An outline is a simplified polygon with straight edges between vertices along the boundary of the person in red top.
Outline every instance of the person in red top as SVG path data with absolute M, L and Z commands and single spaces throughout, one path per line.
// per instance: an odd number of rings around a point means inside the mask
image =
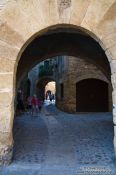
M 38 101 L 39 103 L 37 96 L 35 94 L 32 98 L 31 102 L 32 106 L 32 117 L 35 112 L 37 113 L 35 114 L 38 114 L 38 110 L 39 112 L 38 107 Z

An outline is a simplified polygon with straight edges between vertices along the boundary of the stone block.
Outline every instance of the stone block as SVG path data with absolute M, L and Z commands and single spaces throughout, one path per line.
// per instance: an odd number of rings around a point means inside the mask
M 113 141 L 114 145 L 115 155 L 116 157 L 116 126 L 114 126 L 114 139 Z
M 114 0 L 110 1 L 108 3 L 109 8 L 108 6 L 108 9 L 106 11 L 106 13 L 102 12 L 104 13 L 104 15 L 101 19 L 96 27 L 97 33 L 99 33 L 100 38 L 101 38 L 103 39 L 108 37 L 112 34 L 116 33 L 116 17 L 115 13 L 116 9 L 116 1 Z M 106 49 L 107 47 L 108 49 L 107 44 L 110 44 L 106 42 Z
M 49 18 L 51 25 L 53 25 L 57 24 L 57 23 L 59 20 L 59 16 L 58 7 L 57 0 L 50 0 L 49 3 Z M 48 15 L 47 14 L 47 16 L 48 16 Z
M 116 88 L 116 74 L 114 72 L 111 76 L 111 81 L 113 89 L 114 91 Z
M 2 90 L 3 92 L 5 88 L 9 89 L 9 91 L 12 91 L 13 87 L 13 73 L 12 72 L 10 73 L 0 73 L 0 92 Z
M 15 61 L 9 59 L 5 59 L 4 57 L 4 59 L 0 58 L 0 73 L 3 72 L 11 72 L 15 69 L 14 68 Z
M 116 112 L 114 117 L 114 113 L 113 112 L 113 122 L 116 126 Z
M 90 4 L 90 0 L 83 1 L 81 0 L 77 0 L 79 1 L 73 0 L 75 1 L 72 1 L 71 9 L 70 22 L 72 25 L 73 23 L 76 24 L 78 27 L 80 25 L 84 18 L 87 11 L 88 7 Z
M 11 131 L 12 125 L 11 127 L 13 118 L 12 114 L 11 109 L 12 111 L 11 106 L 7 106 L 9 107 L 1 107 L 0 110 L 0 131 L 3 132 L 7 132 Z
M 107 57 L 109 62 L 110 62 L 114 59 L 111 52 L 107 49 L 105 52 L 105 53 Z
M 60 6 L 59 9 L 59 22 L 60 24 L 64 23 L 65 24 L 69 24 L 70 22 L 71 8 L 71 6 L 68 7 L 60 10 Z
M 43 32 L 42 30 L 47 28 L 48 27 L 59 23 L 59 19 L 57 7 L 57 0 L 50 1 L 48 0 L 40 0 L 38 1 L 34 0 L 33 2 L 30 0 L 26 1 L 22 0 L 18 1 L 16 1 L 10 2 L 2 15 L 2 20 L 8 22 L 7 25 L 10 26 L 10 30 L 13 31 L 17 33 L 18 37 L 20 36 L 22 44 L 26 44 L 24 43 L 28 41 L 26 40 L 30 40 L 30 41 L 36 36 L 39 31 Z
M 113 123 L 116 124 L 116 106 L 114 106 L 113 109 Z
M 4 92 L 0 93 L 0 108 L 10 106 L 12 102 L 13 98 L 14 95 L 10 92 Z
M 0 42 L 0 59 L 7 59 L 12 60 L 16 60 L 17 57 L 19 52 L 19 49 L 15 47 L 13 47 L 1 41 Z
M 112 91 L 112 98 L 114 107 L 116 107 L 115 104 L 116 106 L 116 90 Z
M 116 137 L 116 126 L 114 126 L 114 137 Z
M 108 49 L 107 49 L 106 53 L 109 51 L 111 53 L 113 61 L 114 60 L 116 60 L 116 44 L 114 45 Z
M 105 37 L 102 38 L 102 42 L 105 44 L 106 48 L 104 49 L 107 49 L 115 45 L 116 43 L 116 32 L 112 32 L 114 33 L 110 33 L 110 34 L 105 36 Z
M 86 14 L 84 18 L 83 23 L 85 23 L 89 24 L 89 25 L 91 29 L 96 27 L 99 23 L 104 17 L 104 16 L 112 5 L 115 0 L 109 0 L 105 1 L 103 0 L 99 1 L 97 0 L 93 0 L 95 1 L 90 1 L 90 3 L 86 12 Z
M 1 132 L 0 130 L 0 150 L 2 146 L 3 148 L 4 144 L 5 146 L 8 145 L 12 145 L 13 143 L 13 141 L 12 132 Z
M 116 60 L 112 60 L 110 63 L 111 71 L 112 75 L 113 74 L 115 73 L 116 75 Z
M 13 47 L 13 46 L 21 48 L 19 47 L 22 47 L 22 43 L 24 43 L 24 41 L 21 35 L 19 34 L 17 33 L 19 32 L 14 31 L 14 29 L 9 26 L 8 25 L 5 21 L 0 21 L 0 30 L 1 28 L 0 33 L 0 38 L 4 43 L 8 44 L 8 45 Z
M 116 84 L 116 73 L 115 73 L 111 75 L 111 80 L 112 84 Z

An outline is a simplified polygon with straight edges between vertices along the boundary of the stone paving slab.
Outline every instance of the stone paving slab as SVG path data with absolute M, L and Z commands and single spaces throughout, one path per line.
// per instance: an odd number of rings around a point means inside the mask
M 53 175 L 51 174 L 60 175 L 64 175 L 95 174 L 109 174 L 116 175 L 116 168 L 114 159 L 113 140 L 113 126 L 112 117 L 111 113 L 95 113 L 77 114 L 75 115 L 71 114 L 67 114 L 58 110 L 52 105 L 45 107 L 41 113 L 37 116 L 33 117 L 28 114 L 24 114 L 24 115 L 17 118 L 14 123 L 14 142 L 15 140 L 14 150 L 13 163 L 6 167 L 0 169 L 0 175 Z M 49 113 L 49 115 L 45 114 Z

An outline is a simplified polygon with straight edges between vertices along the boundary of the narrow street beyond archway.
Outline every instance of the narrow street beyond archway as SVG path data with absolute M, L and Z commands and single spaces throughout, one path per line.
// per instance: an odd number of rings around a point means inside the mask
M 114 164 L 113 138 L 113 130 L 112 117 L 111 113 L 92 113 L 68 114 L 60 111 L 56 109 L 54 105 L 50 104 L 50 105 L 44 107 L 40 115 L 33 117 L 28 114 L 25 114 L 16 118 L 14 128 L 14 139 L 15 143 L 14 150 L 14 158 L 13 163 L 9 166 L 2 170 L 0 174 L 3 172 L 7 174 L 13 173 L 20 174 L 29 174 L 33 175 L 34 173 L 47 175 L 52 174 L 61 174 L 65 175 L 72 174 L 77 174 L 83 170 L 82 166 L 87 167 L 105 167 L 108 171 L 108 167 L 114 173 Z

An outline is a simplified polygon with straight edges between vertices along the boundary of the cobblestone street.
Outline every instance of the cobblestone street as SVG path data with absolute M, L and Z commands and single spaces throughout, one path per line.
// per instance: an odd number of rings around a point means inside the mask
M 91 168 L 98 168 L 98 174 L 115 174 L 114 156 L 113 145 L 113 128 L 112 117 L 111 113 L 81 113 L 76 115 L 72 114 L 63 113 L 56 109 L 53 105 L 48 105 L 50 106 L 45 106 L 41 113 L 37 116 L 33 117 L 28 114 L 22 115 L 24 116 L 17 117 L 14 123 L 14 141 L 15 145 L 14 148 L 14 152 L 13 163 L 5 168 L 1 169 L 0 175 L 34 175 L 54 175 L 66 175 L 91 174 Z M 89 167 L 89 173 L 86 172 Z

